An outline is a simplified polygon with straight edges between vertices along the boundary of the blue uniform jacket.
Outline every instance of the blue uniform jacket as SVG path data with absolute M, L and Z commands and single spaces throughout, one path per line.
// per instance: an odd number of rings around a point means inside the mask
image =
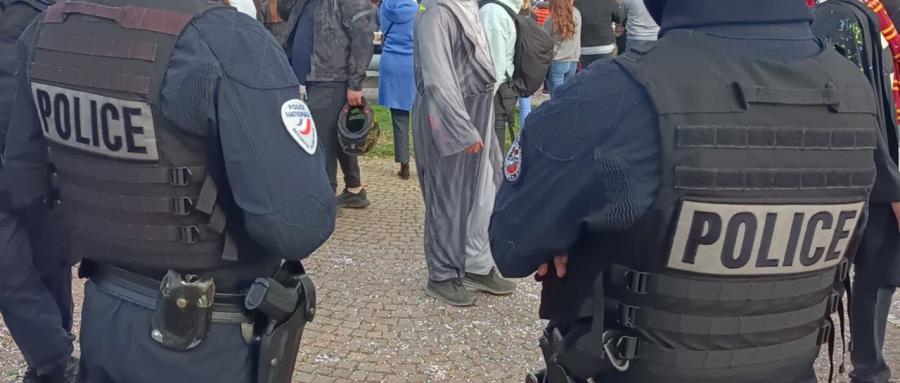
M 281 107 L 286 101 L 299 98 L 298 83 L 288 64 L 285 54 L 268 31 L 257 21 L 230 8 L 220 8 L 208 12 L 192 21 L 178 39 L 167 70 L 161 94 L 160 108 L 164 117 L 186 133 L 219 137 L 229 183 L 236 203 L 243 213 L 243 223 L 250 235 L 270 256 L 292 260 L 305 258 L 324 242 L 333 231 L 335 219 L 334 197 L 325 171 L 323 151 L 321 147 L 311 156 L 293 141 L 281 120 Z M 48 190 L 48 168 L 45 159 L 45 146 L 27 78 L 27 64 L 32 56 L 36 38 L 36 24 L 31 24 L 18 43 L 19 77 L 19 93 L 9 129 L 6 164 L 0 176 L 0 191 L 8 193 L 14 207 L 23 206 L 45 195 Z
M 504 275 L 511 277 L 525 277 L 556 255 L 568 253 L 582 235 L 589 232 L 613 232 L 628 229 L 643 215 L 654 201 L 660 174 L 660 146 L 658 126 L 653 105 L 643 89 L 613 60 L 605 60 L 596 63 L 569 81 L 560 91 L 558 96 L 533 112 L 521 137 L 521 174 L 515 182 L 505 180 L 497 196 L 490 229 L 491 245 L 497 266 Z M 694 29 L 715 37 L 720 48 L 738 54 L 767 55 L 773 58 L 793 59 L 812 56 L 823 48 L 809 30 L 812 14 L 802 0 L 767 0 L 741 1 L 699 0 L 671 0 L 665 12 L 660 34 L 676 29 Z M 875 154 L 880 170 L 897 171 L 884 147 Z M 900 187 L 895 184 L 883 184 L 879 189 L 893 200 L 900 200 Z

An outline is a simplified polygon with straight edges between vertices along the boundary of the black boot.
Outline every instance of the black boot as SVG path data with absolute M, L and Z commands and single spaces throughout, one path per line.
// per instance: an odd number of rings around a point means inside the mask
M 40 375 L 30 368 L 23 379 L 23 383 L 78 383 L 82 382 L 79 359 L 71 356 L 62 363 L 53 368 L 49 371 Z
M 408 163 L 402 163 L 401 166 L 399 173 L 398 171 L 398 176 L 402 179 L 407 181 L 410 177 L 410 167 Z

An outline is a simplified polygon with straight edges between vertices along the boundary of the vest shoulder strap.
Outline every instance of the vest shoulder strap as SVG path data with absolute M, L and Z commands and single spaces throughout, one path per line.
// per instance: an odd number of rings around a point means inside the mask
M 673 31 L 658 41 L 657 45 L 641 50 L 630 50 L 614 60 L 650 92 L 659 114 L 688 113 L 735 113 L 745 111 L 754 104 L 775 104 L 801 106 L 819 105 L 826 106 L 833 112 L 877 114 L 871 88 L 847 60 L 825 44 L 821 53 L 810 58 L 786 62 L 753 57 L 737 57 L 717 50 L 710 42 L 711 38 L 703 33 L 694 31 Z
M 116 6 L 101 4 L 89 1 L 71 0 L 59 2 L 48 8 L 41 23 L 63 23 L 69 15 L 76 14 L 88 15 L 113 21 L 123 28 L 130 29 L 148 31 L 176 36 L 180 35 L 193 18 L 211 9 L 224 6 L 224 4 L 216 2 L 192 1 L 186 1 L 174 4 L 170 1 L 155 3 L 151 6 L 131 4 Z

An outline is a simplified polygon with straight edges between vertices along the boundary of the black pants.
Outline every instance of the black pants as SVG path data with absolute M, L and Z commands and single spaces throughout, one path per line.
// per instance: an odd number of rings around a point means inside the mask
M 507 83 L 502 83 L 499 86 L 494 99 L 494 111 L 495 117 L 494 126 L 500 147 L 501 151 L 505 151 L 506 137 L 507 129 L 515 125 L 515 113 L 518 100 L 518 95 L 514 89 Z
M 410 111 L 390 109 L 393 127 L 393 134 L 395 158 L 395 162 L 399 163 L 408 164 L 410 160 L 409 144 L 410 142 L 409 134 L 410 128 Z
M 353 188 L 362 186 L 357 156 L 345 153 L 339 145 L 337 132 L 338 128 L 338 120 L 342 109 L 347 103 L 346 93 L 348 89 L 346 82 L 334 82 L 330 83 L 309 83 L 307 87 L 309 109 L 316 124 L 318 136 L 321 143 L 321 148 L 325 151 L 326 169 L 333 189 L 337 189 L 337 164 L 339 163 L 344 176 L 344 180 L 346 188 Z
M 855 276 L 852 290 L 851 325 L 851 339 L 853 343 L 851 350 L 851 360 L 854 367 L 851 376 L 853 383 L 886 383 L 890 381 L 891 373 L 889 366 L 885 362 L 883 353 L 888 317 L 895 288 L 884 284 L 875 282 L 859 271 Z
M 152 310 L 121 299 L 102 290 L 89 280 L 85 285 L 85 295 L 82 314 L 81 335 L 82 367 L 86 375 L 86 383 L 195 383 L 206 382 L 229 383 L 250 383 L 256 381 L 252 376 L 255 363 L 251 348 L 242 338 L 240 324 L 213 324 L 207 338 L 195 348 L 185 351 L 178 351 L 165 348 L 150 337 Z
M 617 57 L 615 51 L 614 53 L 594 55 L 582 55 L 580 59 L 581 64 L 583 69 L 586 69 L 594 62 L 602 59 L 613 58 Z
M 73 351 L 73 338 L 70 334 L 72 325 L 71 262 L 64 247 L 60 223 L 52 213 L 38 206 L 17 218 L 5 213 L 0 213 L 0 269 L 4 275 L 0 279 L 0 311 L 9 330 L 29 366 L 39 373 L 43 373 L 66 360 Z

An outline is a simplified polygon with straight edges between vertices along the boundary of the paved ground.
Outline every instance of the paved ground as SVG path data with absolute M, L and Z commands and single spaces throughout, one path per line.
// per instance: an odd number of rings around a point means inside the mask
M 394 165 L 388 160 L 366 160 L 361 162 L 373 207 L 363 211 L 344 211 L 339 215 L 337 231 L 329 242 L 313 256 L 307 267 L 317 284 L 320 304 L 317 320 L 306 331 L 297 366 L 295 382 L 520 382 L 524 372 L 540 364 L 536 341 L 542 325 L 536 318 L 538 286 L 529 280 L 522 280 L 515 296 L 503 298 L 481 296 L 477 307 L 460 310 L 440 304 L 424 295 L 422 288 L 426 279 L 422 251 L 422 220 L 423 208 L 416 180 L 401 181 L 394 174 Z M 0 382 L 15 382 L 25 369 L 4 326 L 0 325 Z M 895 370 L 900 369 L 900 301 L 894 308 L 895 316 L 889 330 L 888 357 Z M 819 364 L 820 377 L 827 373 L 828 363 L 823 358 Z

